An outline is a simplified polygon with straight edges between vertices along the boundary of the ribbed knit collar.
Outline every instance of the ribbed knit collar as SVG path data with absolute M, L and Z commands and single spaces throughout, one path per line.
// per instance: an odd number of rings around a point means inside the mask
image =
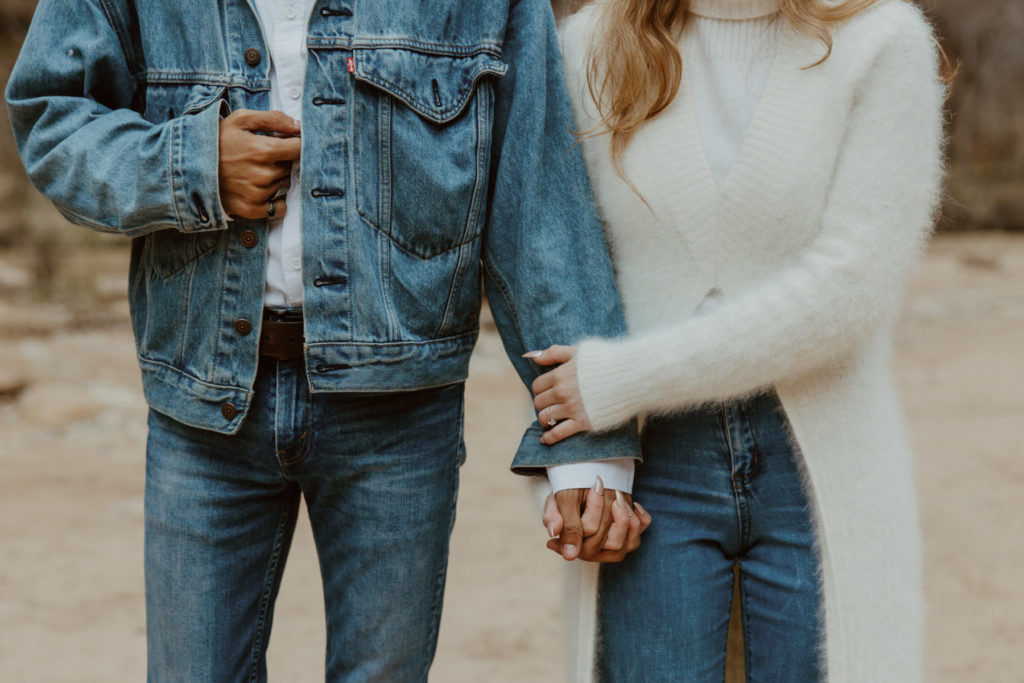
M 690 0 L 689 11 L 699 16 L 716 19 L 737 20 L 745 20 L 763 17 L 776 13 L 779 9 L 779 0 Z

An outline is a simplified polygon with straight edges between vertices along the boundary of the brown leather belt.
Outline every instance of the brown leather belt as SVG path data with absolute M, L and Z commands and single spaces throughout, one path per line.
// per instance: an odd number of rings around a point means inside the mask
M 259 350 L 262 356 L 278 360 L 289 360 L 302 358 L 304 353 L 304 331 L 302 311 L 276 311 L 269 309 L 265 309 L 261 328 Z

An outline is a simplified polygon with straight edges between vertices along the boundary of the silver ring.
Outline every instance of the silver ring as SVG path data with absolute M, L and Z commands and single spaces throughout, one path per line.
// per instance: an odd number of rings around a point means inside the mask
M 276 202 L 276 198 L 271 198 L 268 202 L 269 205 L 267 210 L 267 214 L 266 214 L 268 218 L 274 218 L 277 213 L 275 202 Z
M 550 407 L 544 409 L 547 413 L 548 418 L 546 422 L 548 427 L 553 427 L 557 424 L 557 420 L 551 416 Z
M 279 183 L 274 193 L 271 197 L 269 201 L 275 201 L 280 199 L 285 195 L 283 184 L 283 180 L 279 182 Z

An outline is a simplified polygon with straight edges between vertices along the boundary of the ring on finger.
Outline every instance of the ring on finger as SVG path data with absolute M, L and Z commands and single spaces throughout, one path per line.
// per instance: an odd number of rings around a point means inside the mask
M 275 201 L 280 199 L 284 196 L 285 192 L 284 187 L 284 182 L 283 180 L 279 182 L 277 187 L 273 195 L 271 196 L 269 201 Z
M 267 218 L 273 218 L 277 215 L 276 202 L 276 198 L 272 198 L 268 201 Z
M 546 423 L 548 427 L 553 427 L 557 424 L 557 420 L 552 416 L 551 412 L 550 407 L 544 409 L 547 415 Z

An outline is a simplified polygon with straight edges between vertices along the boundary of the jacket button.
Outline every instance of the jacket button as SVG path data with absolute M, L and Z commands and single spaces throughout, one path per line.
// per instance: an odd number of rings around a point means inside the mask
M 223 417 L 228 420 L 232 420 L 236 417 L 238 413 L 238 409 L 231 403 L 226 403 L 221 406 L 221 412 Z
M 255 67 L 261 62 L 261 54 L 258 49 L 251 47 L 245 50 L 244 55 L 245 62 L 250 66 Z
M 238 319 L 234 324 L 234 328 L 237 333 L 244 336 L 249 334 L 252 330 L 252 324 L 248 320 L 244 319 Z
M 239 239 L 241 243 L 245 248 L 250 249 L 257 245 L 259 241 L 257 233 L 249 228 L 240 233 Z

